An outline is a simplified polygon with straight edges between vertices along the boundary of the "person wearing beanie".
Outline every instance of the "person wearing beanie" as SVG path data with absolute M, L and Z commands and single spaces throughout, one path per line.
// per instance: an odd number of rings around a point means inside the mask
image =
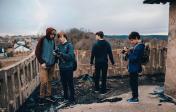
M 46 29 L 46 35 L 39 39 L 39 40 L 36 47 L 35 52 L 36 57 L 40 65 L 39 67 L 40 71 L 39 69 L 40 75 L 40 97 L 41 101 L 46 100 L 44 99 L 49 98 L 53 97 L 51 95 L 51 83 L 54 72 L 54 70 L 56 58 L 52 53 L 55 48 L 55 44 L 54 39 L 56 34 L 56 30 L 55 29 L 50 27 Z
M 94 78 L 95 84 L 95 92 L 99 92 L 98 91 L 102 94 L 105 94 L 107 92 L 106 83 L 107 77 L 108 61 L 108 55 L 112 64 L 113 65 L 114 65 L 114 61 L 111 47 L 109 43 L 105 40 L 103 39 L 104 35 L 105 34 L 101 31 L 100 31 L 96 33 L 96 38 L 97 42 L 93 45 L 91 53 L 91 57 L 90 61 L 91 67 L 94 63 L 94 57 L 95 59 L 95 74 Z M 100 75 L 102 77 L 101 88 L 99 86 Z

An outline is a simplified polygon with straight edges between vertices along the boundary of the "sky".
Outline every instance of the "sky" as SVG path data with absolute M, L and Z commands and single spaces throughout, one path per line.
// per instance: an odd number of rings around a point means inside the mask
M 54 27 L 57 31 L 64 30 L 68 30 L 72 28 L 84 29 L 93 32 L 102 31 L 106 34 L 113 35 L 124 34 L 128 34 L 132 31 L 137 31 L 143 34 L 168 34 L 168 26 L 169 8 L 168 4 L 164 5 L 160 4 L 155 5 L 143 4 L 143 0 L 0 0 L 0 35 L 24 35 L 41 34 L 45 33 L 45 29 L 48 27 Z

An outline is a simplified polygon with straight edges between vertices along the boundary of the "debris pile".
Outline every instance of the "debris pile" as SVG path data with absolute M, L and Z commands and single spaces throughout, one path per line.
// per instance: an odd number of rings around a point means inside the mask
M 88 74 L 85 74 L 80 77 L 76 78 L 74 78 L 75 90 L 75 94 L 76 104 L 89 104 L 93 103 L 112 102 L 117 102 L 122 100 L 122 98 L 118 97 L 114 97 L 128 92 L 130 91 L 128 82 L 129 82 L 128 76 L 122 76 L 108 77 L 107 82 L 107 93 L 103 95 L 99 94 L 101 93 L 96 93 L 93 88 L 94 86 L 94 81 L 92 76 Z M 69 107 L 74 105 L 64 101 L 63 97 L 63 93 L 61 83 L 59 80 L 56 80 L 52 82 L 52 95 L 54 99 L 52 100 L 48 100 L 46 99 L 45 103 L 41 105 L 39 102 L 39 87 L 37 88 L 36 89 L 33 93 L 21 107 L 18 111 L 21 112 L 54 112 L 59 109 Z M 140 76 L 139 81 L 139 85 L 154 85 L 163 86 L 164 84 L 164 75 L 159 74 L 157 75 L 152 75 Z M 163 88 L 159 88 L 154 91 L 155 92 L 150 94 L 161 96 L 162 100 L 161 98 L 161 102 L 168 101 L 172 102 L 172 100 L 170 99 L 163 99 L 166 98 L 166 97 L 162 98 L 163 93 Z

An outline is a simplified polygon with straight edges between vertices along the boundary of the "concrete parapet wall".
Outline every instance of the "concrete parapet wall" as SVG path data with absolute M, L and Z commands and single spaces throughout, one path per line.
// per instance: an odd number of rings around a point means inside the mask
M 0 110 L 4 110 L 3 109 L 7 111 L 12 112 L 18 109 L 25 101 L 33 91 L 39 84 L 39 65 L 34 53 L 32 53 L 26 58 L 21 60 L 21 61 L 14 64 L 5 68 L 0 69 Z M 151 50 L 150 57 L 150 61 L 147 65 L 143 67 L 145 69 L 144 70 L 142 74 L 144 74 L 165 73 L 165 68 L 166 50 L 162 49 L 159 47 L 152 47 Z M 92 75 L 94 71 L 94 67 L 90 67 L 90 50 L 75 50 L 78 63 L 78 66 L 77 71 L 74 72 L 74 77 L 78 77 L 84 74 L 90 74 Z M 123 61 L 120 53 L 120 49 L 115 49 L 117 50 L 113 50 L 114 60 L 115 58 L 116 65 L 115 67 L 110 64 L 109 65 L 108 72 L 108 76 L 126 75 L 128 74 L 127 69 L 127 62 Z M 58 73 L 59 71 L 58 66 L 56 66 L 55 76 L 59 76 Z
M 148 64 L 144 66 L 143 67 L 143 72 L 140 74 L 150 74 L 161 73 L 165 73 L 165 62 L 167 51 L 166 49 L 162 49 L 158 47 L 154 47 L 156 48 L 151 48 L 150 55 L 150 60 Z M 75 77 L 79 77 L 80 75 L 87 74 L 93 74 L 94 72 L 94 67 L 91 67 L 89 63 L 90 63 L 90 50 L 84 51 L 80 50 L 78 51 L 77 49 L 76 53 L 78 64 L 78 68 L 76 72 L 75 70 Z M 128 75 L 127 66 L 127 62 L 125 61 L 123 61 L 122 56 L 120 52 L 120 49 L 115 49 L 117 50 L 113 50 L 113 54 L 116 65 L 117 66 L 112 66 L 110 62 L 109 65 L 108 72 L 108 76 L 124 75 Z
M 38 65 L 38 63 L 36 59 L 34 54 L 32 53 L 26 58 L 12 65 L 5 68 L 0 69 L 0 108 L 1 108 L 0 110 L 4 110 L 10 112 L 12 112 L 19 108 L 25 101 L 28 97 L 39 84 Z

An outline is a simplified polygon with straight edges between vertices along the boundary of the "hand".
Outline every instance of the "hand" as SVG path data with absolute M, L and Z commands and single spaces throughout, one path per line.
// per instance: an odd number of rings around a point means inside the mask
M 58 54 L 54 51 L 53 50 L 53 55 L 56 56 Z
M 46 68 L 46 64 L 44 62 L 42 65 L 41 63 L 42 68 Z
M 123 54 L 129 53 L 128 52 L 129 49 L 126 47 L 124 47 L 121 51 L 122 55 Z
M 115 62 L 113 65 L 112 63 L 112 66 L 116 66 Z
M 59 57 L 63 54 L 60 52 L 59 52 L 53 51 L 53 55 L 57 57 Z
M 128 48 L 126 47 L 123 48 L 124 51 L 128 51 Z

